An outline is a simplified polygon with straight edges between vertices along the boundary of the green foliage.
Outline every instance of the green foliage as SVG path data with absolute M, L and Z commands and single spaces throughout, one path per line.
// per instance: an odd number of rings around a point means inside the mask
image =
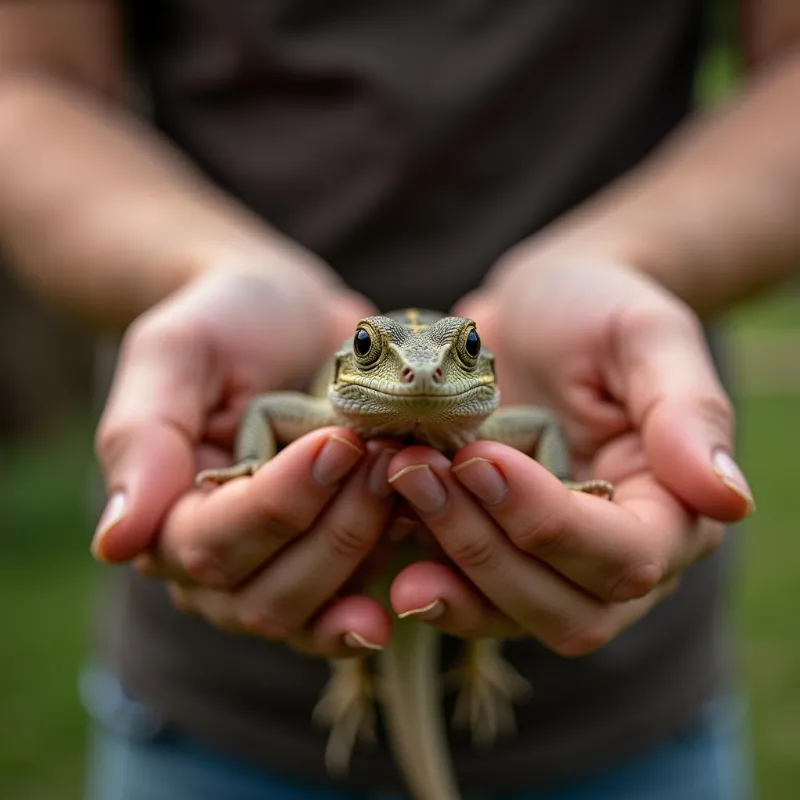
M 0 447 L 0 606 L 0 638 L 3 656 L 0 660 L 0 796 L 6 800 L 76 800 L 80 796 L 85 740 L 85 723 L 77 698 L 77 671 L 85 654 L 88 612 L 95 571 L 87 549 L 91 528 L 86 515 L 86 490 L 89 473 L 91 433 L 87 425 L 83 424 L 43 446 L 12 451 Z
M 800 396 L 752 396 L 741 400 L 742 462 L 753 488 L 759 509 L 746 526 L 739 567 L 740 579 L 733 594 L 740 634 L 741 665 L 749 697 L 756 760 L 761 796 L 773 800 L 788 800 L 796 796 L 800 778 L 800 634 L 797 627 L 795 606 L 800 598 L 797 579 L 800 572 L 800 537 L 798 533 L 800 505 L 794 479 L 800 472 Z

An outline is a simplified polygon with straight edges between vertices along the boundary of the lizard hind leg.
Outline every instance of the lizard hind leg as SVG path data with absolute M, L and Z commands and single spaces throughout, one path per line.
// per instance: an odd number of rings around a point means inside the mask
M 531 692 L 531 685 L 501 655 L 501 641 L 492 639 L 478 639 L 466 642 L 463 662 L 444 677 L 447 684 L 456 688 L 458 692 L 453 721 L 456 726 L 470 730 L 474 744 L 486 746 L 493 744 L 499 735 L 513 734 L 516 724 L 513 706 L 527 699 Z
M 367 657 L 355 657 L 330 661 L 331 676 L 313 712 L 313 723 L 330 729 L 325 754 L 326 769 L 331 777 L 340 777 L 348 772 L 353 749 L 358 740 L 375 741 L 376 711 L 375 680 L 369 668 Z

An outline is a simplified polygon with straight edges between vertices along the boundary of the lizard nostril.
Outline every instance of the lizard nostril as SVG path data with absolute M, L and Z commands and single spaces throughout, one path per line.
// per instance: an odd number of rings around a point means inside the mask
M 406 367 L 401 371 L 400 376 L 401 380 L 407 383 L 413 382 L 414 378 L 414 371 L 410 367 Z
M 432 375 L 433 383 L 442 383 L 444 378 L 442 368 L 436 368 Z

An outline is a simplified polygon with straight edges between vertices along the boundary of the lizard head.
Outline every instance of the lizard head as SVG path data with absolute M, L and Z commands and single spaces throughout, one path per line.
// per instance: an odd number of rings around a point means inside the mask
M 416 438 L 429 442 L 455 441 L 476 428 L 499 404 L 493 357 L 482 345 L 475 323 L 467 318 L 442 316 L 433 312 L 410 310 L 383 316 L 373 316 L 362 319 L 356 327 L 354 335 L 337 354 L 335 372 L 328 394 L 335 411 L 352 427 L 366 433 L 399 435 L 414 434 Z

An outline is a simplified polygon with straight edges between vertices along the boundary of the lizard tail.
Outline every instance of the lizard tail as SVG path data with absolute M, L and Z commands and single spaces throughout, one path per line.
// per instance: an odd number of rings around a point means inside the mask
M 462 800 L 456 782 L 448 745 L 439 686 L 439 668 L 438 657 L 440 634 L 430 626 L 414 620 L 396 620 L 391 642 L 379 655 L 379 684 L 391 748 L 414 800 Z

